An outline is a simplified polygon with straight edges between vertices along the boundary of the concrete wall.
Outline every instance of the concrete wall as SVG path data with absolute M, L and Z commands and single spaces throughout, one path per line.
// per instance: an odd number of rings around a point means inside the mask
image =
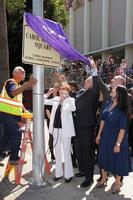
M 90 38 L 88 38 L 90 41 L 90 51 L 95 51 L 93 50 L 101 49 L 102 45 L 102 0 L 93 0 L 95 1 L 91 1 L 90 8 Z
M 109 36 L 108 39 L 109 37 L 108 45 L 111 46 L 112 46 L 126 42 L 125 41 L 125 26 L 126 10 L 126 0 L 109 0 L 109 30 L 108 34 L 109 32 Z
M 78 49 L 82 54 L 83 52 L 84 36 L 84 8 L 83 6 L 81 7 L 76 11 L 74 15 L 75 15 L 74 18 L 75 16 L 74 21 L 74 45 L 76 49 Z
M 74 36 L 74 47 L 79 51 L 86 54 L 100 55 L 114 53 L 123 51 L 122 56 L 125 52 L 125 56 L 129 59 L 130 66 L 133 61 L 133 47 L 132 49 L 133 41 L 133 0 L 90 0 L 86 2 L 86 8 L 83 6 L 78 9 L 74 12 L 74 18 L 73 20 L 74 28 L 73 32 Z M 88 15 L 85 13 L 88 8 Z M 84 36 L 87 39 L 84 42 Z M 108 16 L 105 19 L 104 16 Z M 86 25 L 84 28 L 84 23 Z M 125 45 L 123 44 L 128 43 Z M 88 34 L 87 31 L 85 31 L 88 30 Z

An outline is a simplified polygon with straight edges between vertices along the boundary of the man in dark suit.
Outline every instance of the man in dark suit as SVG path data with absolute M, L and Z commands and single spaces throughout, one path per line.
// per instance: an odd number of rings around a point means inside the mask
M 90 186 L 93 181 L 94 163 L 94 150 L 93 152 L 94 144 L 94 131 L 96 120 L 96 112 L 98 107 L 99 95 L 99 90 L 98 77 L 96 76 L 90 76 L 85 80 L 84 89 L 77 97 L 76 100 L 76 142 L 77 156 L 79 171 L 81 171 L 74 176 L 78 177 L 85 176 L 85 180 L 81 183 L 80 187 L 86 187 Z

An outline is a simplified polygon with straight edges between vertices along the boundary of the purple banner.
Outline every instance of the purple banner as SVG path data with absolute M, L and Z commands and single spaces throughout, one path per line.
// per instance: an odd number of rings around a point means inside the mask
M 66 58 L 73 61 L 82 61 L 86 63 L 89 63 L 89 59 L 87 58 L 72 47 L 67 38 L 60 24 L 51 20 L 41 18 L 40 16 L 36 16 L 30 13 L 25 13 L 24 15 L 27 23 L 33 30 L 35 32 L 44 40 L 44 42 L 48 43 L 48 45 L 52 47 L 62 55 Z

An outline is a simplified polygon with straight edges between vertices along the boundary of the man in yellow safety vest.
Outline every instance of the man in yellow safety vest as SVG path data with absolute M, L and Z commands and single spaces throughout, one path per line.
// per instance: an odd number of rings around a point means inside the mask
M 13 73 L 13 78 L 6 81 L 3 87 L 0 97 L 0 132 L 3 132 L 3 136 L 1 137 L 0 144 L 0 156 L 1 156 L 7 144 L 10 146 L 10 152 L 11 150 L 10 157 L 10 163 L 13 164 L 17 164 L 19 159 L 18 155 L 20 147 L 21 139 L 21 132 L 18 123 L 21 119 L 22 112 L 25 110 L 22 101 L 22 92 L 27 89 L 27 88 L 32 87 L 36 84 L 37 80 L 31 77 L 29 80 L 22 85 L 19 83 L 25 79 L 25 71 L 22 67 L 18 66 L 14 68 Z

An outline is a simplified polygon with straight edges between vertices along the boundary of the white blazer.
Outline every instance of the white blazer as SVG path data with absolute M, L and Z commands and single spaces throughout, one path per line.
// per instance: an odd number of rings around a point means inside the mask
M 64 98 L 61 108 L 61 113 L 62 129 L 62 133 L 64 137 L 70 137 L 75 136 L 75 132 L 73 120 L 72 114 L 73 113 L 71 112 L 76 110 L 75 103 L 75 99 L 69 96 L 65 99 Z M 51 117 L 50 118 L 49 133 L 52 134 L 53 134 L 54 128 L 53 126 L 55 114 L 60 101 L 60 96 L 57 96 L 51 99 L 46 99 L 47 97 L 47 95 L 44 95 L 44 104 L 47 105 L 52 105 Z

